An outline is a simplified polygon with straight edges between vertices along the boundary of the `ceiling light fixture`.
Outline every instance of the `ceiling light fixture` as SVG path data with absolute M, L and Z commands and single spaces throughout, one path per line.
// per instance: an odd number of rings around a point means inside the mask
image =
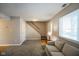
M 38 21 L 38 19 L 33 19 L 33 21 Z

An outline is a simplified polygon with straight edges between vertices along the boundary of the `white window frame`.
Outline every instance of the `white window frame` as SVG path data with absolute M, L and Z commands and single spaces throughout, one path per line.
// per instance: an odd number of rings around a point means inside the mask
M 59 36 L 65 38 L 77 41 L 79 41 L 79 36 L 78 38 L 79 32 L 79 25 L 78 27 L 79 23 L 79 9 L 77 10 L 76 10 L 64 16 L 59 19 Z M 74 20 L 74 18 L 75 18 L 75 19 Z M 65 25 L 65 23 L 66 23 L 66 24 Z

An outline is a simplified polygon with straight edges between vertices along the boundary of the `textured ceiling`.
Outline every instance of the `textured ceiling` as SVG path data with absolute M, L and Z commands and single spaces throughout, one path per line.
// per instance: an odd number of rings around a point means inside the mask
M 8 16 L 19 16 L 27 21 L 34 21 L 32 20 L 41 21 L 46 21 L 53 17 L 54 16 L 60 11 L 65 7 L 63 7 L 61 6 L 65 3 L 11 3 L 7 4 L 3 3 L 5 4 L 1 3 L 0 6 L 0 12 L 6 14 Z

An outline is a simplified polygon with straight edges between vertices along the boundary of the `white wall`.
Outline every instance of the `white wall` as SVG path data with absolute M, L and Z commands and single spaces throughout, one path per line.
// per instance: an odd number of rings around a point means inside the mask
M 12 37 L 11 38 L 12 40 L 10 42 L 11 44 L 16 45 L 21 45 L 26 39 L 26 24 L 24 20 L 19 17 L 14 17 L 14 18 L 10 20 L 10 24 L 11 34 Z
M 47 38 L 50 40 L 52 40 L 53 28 L 53 23 L 52 22 L 48 22 L 47 29 Z
M 25 23 L 24 19 L 20 19 L 20 44 L 21 44 L 27 39 L 26 36 L 26 21 Z
M 20 18 L 16 17 L 17 18 L 11 18 L 10 23 L 11 35 L 12 36 L 11 39 L 12 39 L 10 43 L 13 44 L 19 44 L 20 42 Z

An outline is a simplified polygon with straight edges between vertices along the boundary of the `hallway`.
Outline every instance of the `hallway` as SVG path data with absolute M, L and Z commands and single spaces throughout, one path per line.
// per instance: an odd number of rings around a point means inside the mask
M 11 56 L 42 56 L 46 55 L 44 51 L 41 46 L 41 42 L 37 40 L 32 40 L 34 41 L 31 40 L 27 40 L 29 41 L 25 41 L 21 46 L 16 46 L 7 48 L 6 53 L 7 57 L 8 55 Z

